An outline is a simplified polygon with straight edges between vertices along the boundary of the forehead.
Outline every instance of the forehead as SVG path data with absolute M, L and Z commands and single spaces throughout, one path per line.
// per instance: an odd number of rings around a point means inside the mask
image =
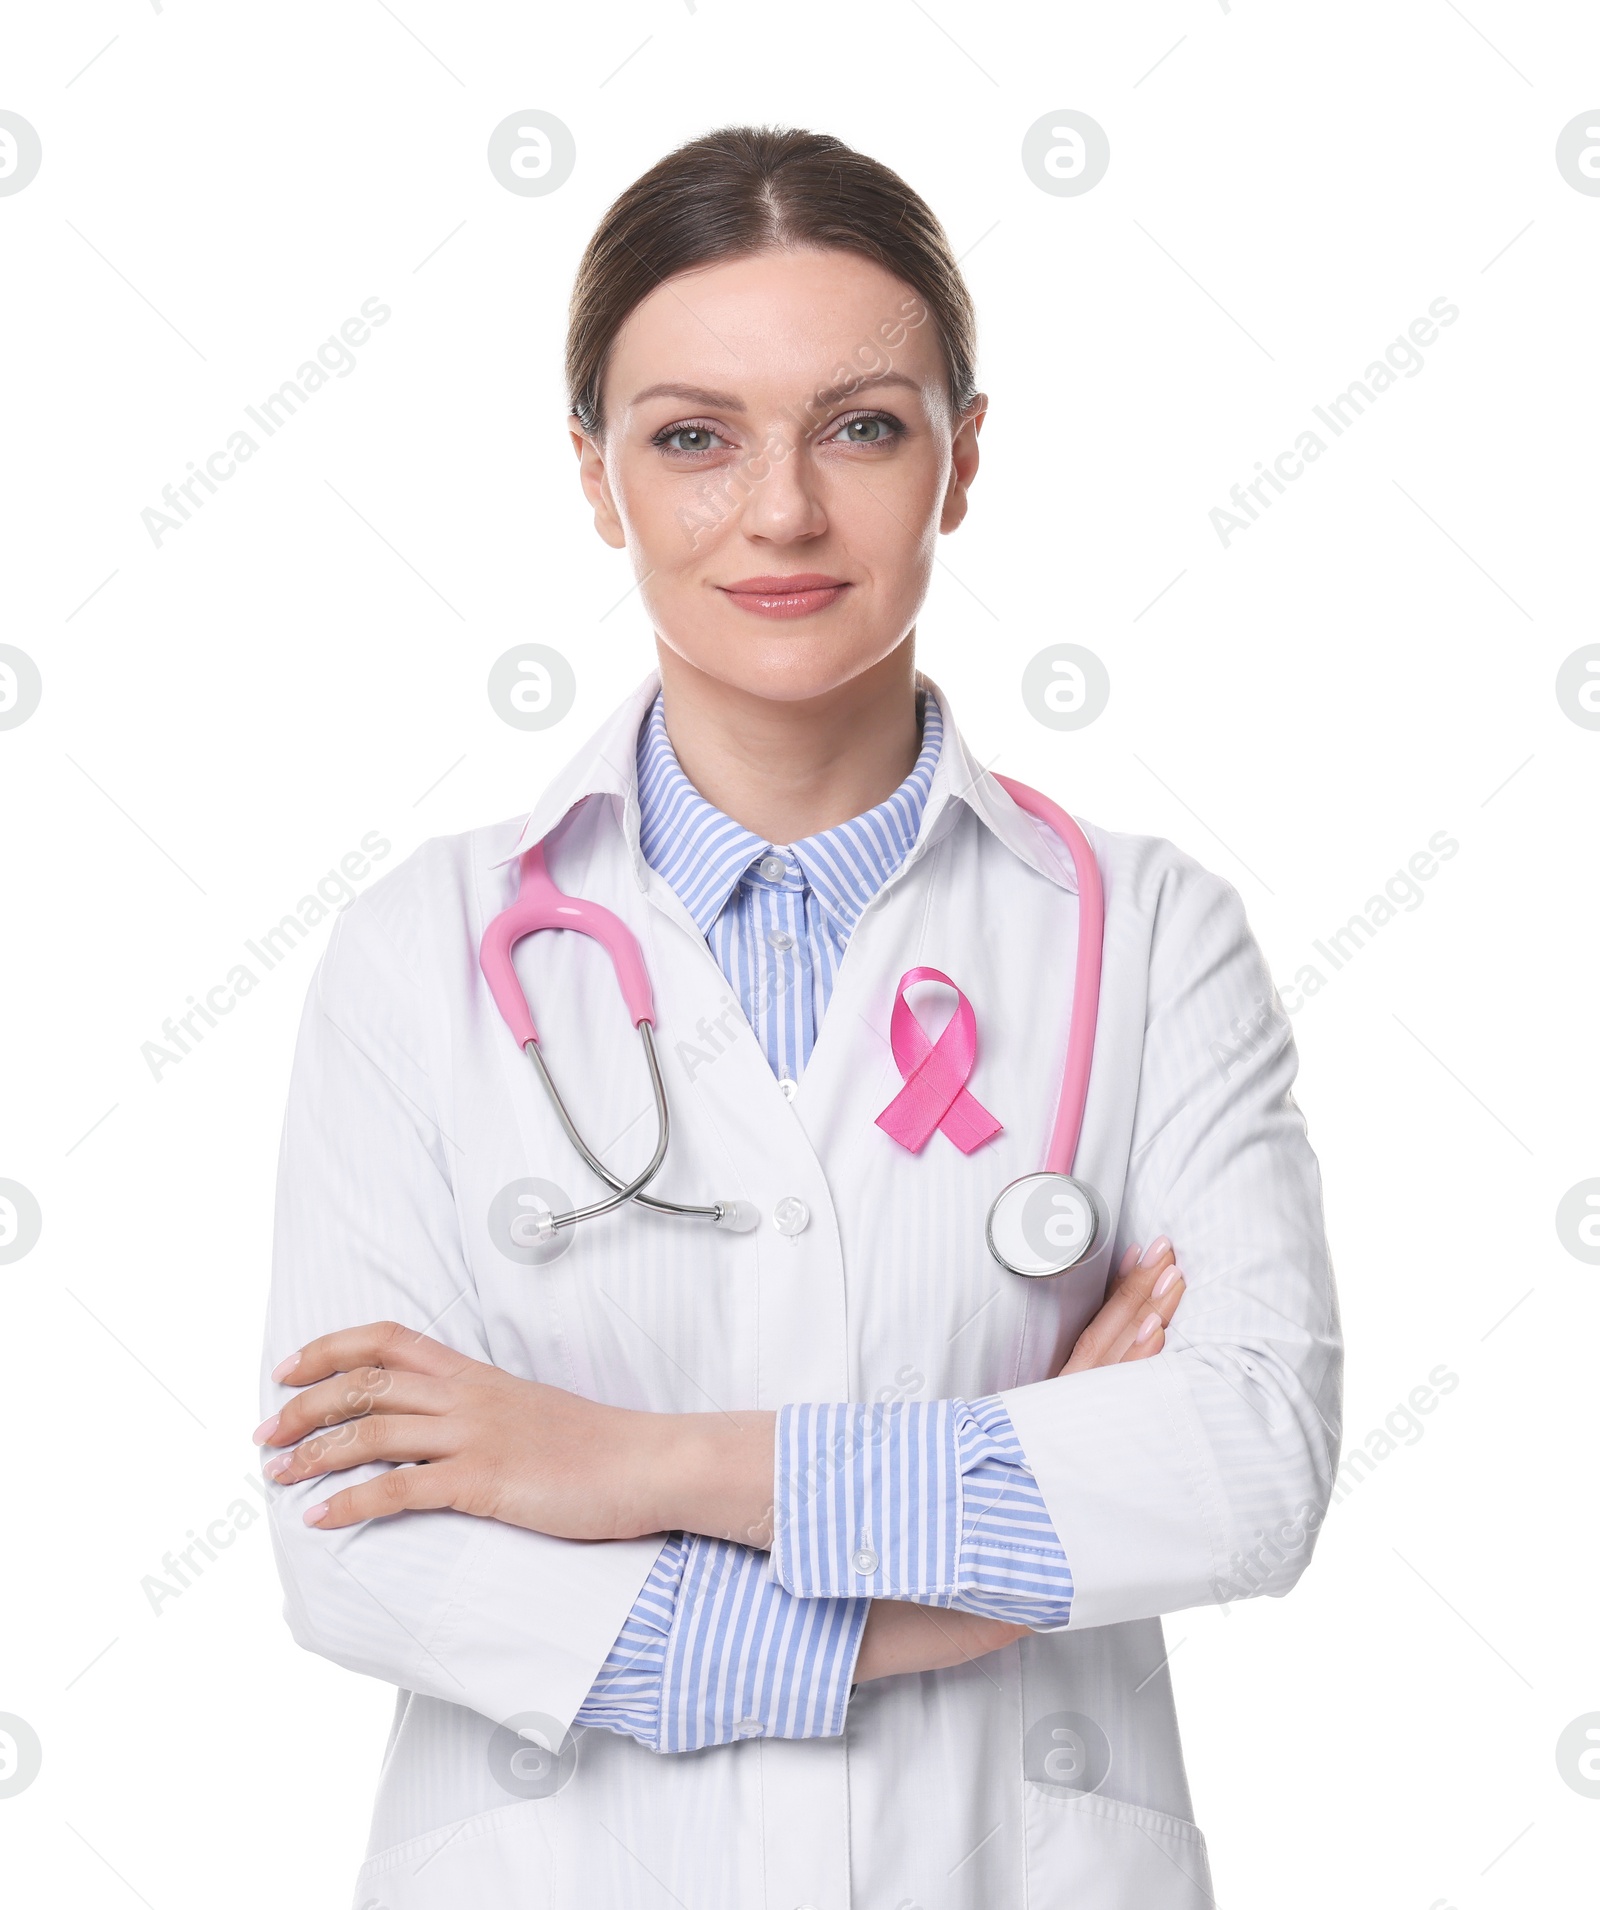
M 605 379 L 607 409 L 627 409 L 636 394 L 659 382 L 713 387 L 753 402 L 762 397 L 806 397 L 838 380 L 842 370 L 862 372 L 892 367 L 926 386 L 943 386 L 944 368 L 937 329 L 923 301 L 909 286 L 872 260 L 844 250 L 786 250 L 761 253 L 679 274 L 656 287 L 629 316 L 614 342 Z

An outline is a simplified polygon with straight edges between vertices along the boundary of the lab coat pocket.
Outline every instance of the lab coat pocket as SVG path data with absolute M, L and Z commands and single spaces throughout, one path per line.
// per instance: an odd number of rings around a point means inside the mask
M 1198 1828 L 1186 1820 L 1140 1806 L 1024 1780 L 1024 1824 L 1027 1903 L 1035 1910 L 1214 1910 L 1206 1842 Z
M 448 1823 L 371 1855 L 359 1870 L 351 1910 L 456 1910 L 465 1902 L 483 1906 L 515 1904 L 528 1910 L 555 1910 L 557 1870 L 546 1825 L 538 1815 L 543 1800 L 506 1805 Z

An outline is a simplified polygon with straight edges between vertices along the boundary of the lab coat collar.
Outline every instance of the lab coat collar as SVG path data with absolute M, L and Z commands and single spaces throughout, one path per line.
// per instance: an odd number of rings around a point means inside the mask
M 971 810 L 990 833 L 1030 868 L 1069 893 L 1077 894 L 1078 884 L 1070 850 L 1048 825 L 1038 822 L 1019 807 L 989 770 L 972 756 L 956 724 L 948 697 L 925 676 L 922 680 L 939 701 L 944 720 L 944 740 L 918 839 L 908 863 L 915 860 L 956 824 L 962 805 Z
M 650 877 L 640 849 L 636 746 L 639 729 L 660 687 L 659 673 L 652 670 L 550 782 L 525 820 L 511 851 L 495 858 L 490 867 L 503 867 L 550 834 L 578 804 L 593 796 L 612 798 L 639 885 L 645 888 Z M 1076 877 L 1067 846 L 1057 842 L 1054 833 L 1022 811 L 985 767 L 974 760 L 958 730 L 946 695 L 926 677 L 921 680 L 938 700 L 944 722 L 944 739 L 918 835 L 902 872 L 954 827 L 964 804 L 993 835 L 1029 867 L 1065 891 L 1077 893 Z
M 653 670 L 578 750 L 544 790 L 527 817 L 510 853 L 496 857 L 489 866 L 499 868 L 547 837 L 579 803 L 593 796 L 611 797 L 621 816 L 625 837 L 642 885 L 645 867 L 640 849 L 636 748 L 638 731 L 660 686 L 659 674 Z

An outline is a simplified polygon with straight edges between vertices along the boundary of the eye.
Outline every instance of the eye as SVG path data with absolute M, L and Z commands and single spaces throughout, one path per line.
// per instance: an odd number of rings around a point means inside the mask
M 859 414 L 840 423 L 829 441 L 876 446 L 884 445 L 904 435 L 904 426 L 889 414 L 877 412 Z
M 688 457 L 702 457 L 726 441 L 709 425 L 698 423 L 681 423 L 668 426 L 654 436 L 651 442 L 655 447 Z

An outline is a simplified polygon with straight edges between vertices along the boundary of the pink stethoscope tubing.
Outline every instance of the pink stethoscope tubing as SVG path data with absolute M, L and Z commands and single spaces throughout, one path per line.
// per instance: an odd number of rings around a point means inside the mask
M 638 940 L 620 919 L 601 904 L 567 895 L 555 883 L 548 870 L 544 846 L 540 841 L 521 855 L 517 899 L 490 922 L 480 942 L 479 963 L 498 1010 L 536 1070 L 568 1138 L 589 1167 L 614 1190 L 610 1195 L 588 1205 L 540 1216 L 542 1237 L 635 1200 L 659 1211 L 702 1217 L 733 1231 L 747 1231 L 758 1219 L 749 1203 L 729 1200 L 698 1208 L 665 1201 L 644 1192 L 664 1162 L 670 1134 L 670 1118 L 653 1038 L 654 1014 L 653 992 Z M 572 929 L 599 942 L 609 953 L 629 1015 L 641 1035 L 657 1118 L 657 1143 L 644 1169 L 629 1181 L 618 1176 L 590 1149 L 564 1103 L 545 1062 L 527 999 L 515 971 L 511 951 L 525 936 L 551 928 Z
M 614 913 L 597 903 L 568 895 L 554 884 L 541 841 L 521 855 L 517 899 L 488 924 L 479 947 L 479 964 L 497 1008 L 521 1048 L 534 1063 L 567 1134 L 582 1158 L 613 1190 L 608 1198 L 549 1218 L 546 1233 L 635 1200 L 656 1210 L 707 1218 L 735 1232 L 755 1225 L 754 1209 L 741 1200 L 694 1207 L 663 1201 L 644 1192 L 665 1159 L 669 1130 L 665 1093 L 653 1040 L 655 1014 L 652 988 L 638 939 Z M 609 953 L 629 1016 L 641 1034 L 657 1107 L 658 1143 L 644 1172 L 627 1181 L 610 1170 L 585 1143 L 566 1109 L 544 1063 L 532 1014 L 511 958 L 516 944 L 532 933 L 555 928 L 574 930 L 599 942 Z M 1097 860 L 1083 830 L 1066 811 L 1039 792 L 1006 776 L 994 777 L 1020 809 L 1048 824 L 1064 841 L 1072 857 L 1079 892 L 1079 921 L 1072 1011 L 1062 1080 L 1043 1173 L 1070 1177 L 1084 1122 L 1098 1016 L 1104 933 L 1104 892 Z
M 1063 1077 L 1045 1163 L 1046 1171 L 1066 1176 L 1072 1173 L 1085 1115 L 1098 1018 L 1104 939 L 1104 891 L 1097 859 L 1082 829 L 1066 811 L 1036 790 L 1007 776 L 994 776 L 1021 809 L 1047 823 L 1067 845 L 1072 857 L 1079 890 L 1079 916 L 1073 1002 Z

